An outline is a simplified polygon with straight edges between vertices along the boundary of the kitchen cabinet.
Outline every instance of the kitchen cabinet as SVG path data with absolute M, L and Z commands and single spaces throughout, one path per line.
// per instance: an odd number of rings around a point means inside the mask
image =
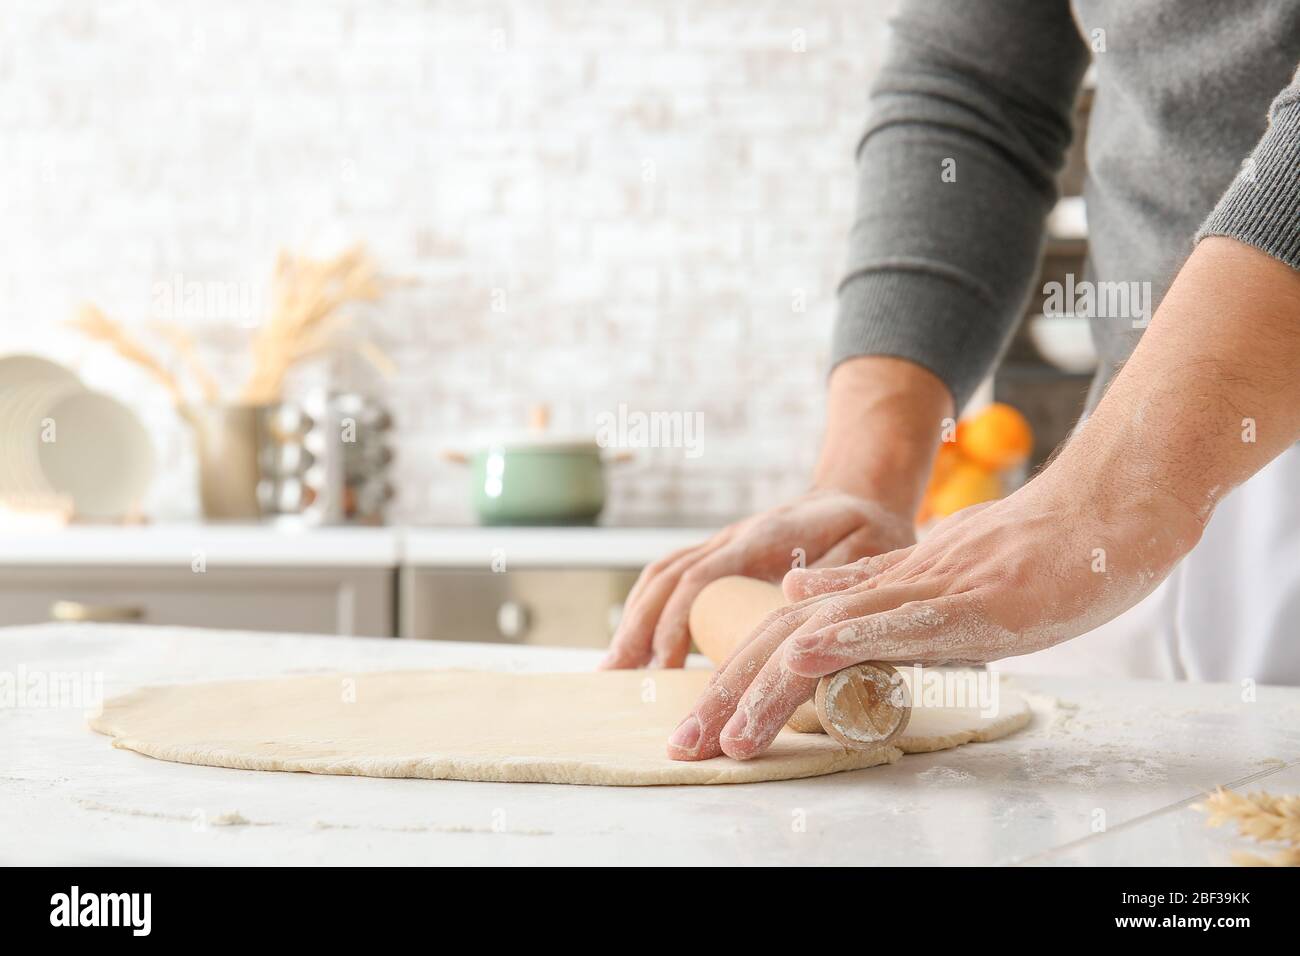
M 394 636 L 396 570 L 387 568 L 219 567 L 196 572 L 185 566 L 95 566 L 0 568 L 0 624 L 13 625 L 60 621 L 87 621 L 192 626 L 228 629 L 366 636 Z
M 639 574 L 636 569 L 567 569 L 531 567 L 498 574 L 490 570 L 404 567 L 401 572 L 400 636 L 408 638 L 576 647 L 604 647 L 617 625 L 623 602 Z
M 656 558 L 704 540 L 709 529 L 543 528 L 308 528 L 292 530 L 267 526 L 177 524 L 136 527 L 77 526 L 48 533 L 0 535 L 0 626 L 60 621 L 135 623 L 265 631 L 593 647 L 607 645 L 624 600 L 642 566 Z
M 551 528 L 518 528 L 406 529 L 403 539 L 399 592 L 399 631 L 401 638 L 596 648 L 606 647 L 620 616 L 623 604 L 642 567 L 660 557 L 700 543 L 714 529 L 555 527 Z

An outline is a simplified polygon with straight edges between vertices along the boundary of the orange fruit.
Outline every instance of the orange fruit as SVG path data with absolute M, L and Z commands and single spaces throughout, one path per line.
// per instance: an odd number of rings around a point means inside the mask
M 955 442 L 942 442 L 939 446 L 921 505 L 914 519 L 917 524 L 923 524 L 933 516 L 930 505 L 931 496 L 940 488 L 964 459 Z
M 955 442 L 942 442 L 939 446 L 930 478 L 929 487 L 932 489 L 937 487 L 950 476 L 963 459 L 962 454 Z
M 990 471 L 1002 471 L 1018 467 L 1026 462 L 1033 449 L 1033 434 L 1029 423 L 1019 411 L 1006 404 L 994 403 L 973 417 L 958 423 L 957 445 L 966 458 Z
M 928 509 L 929 517 L 942 518 L 970 506 L 999 498 L 1003 492 L 1002 484 L 997 475 L 972 462 L 964 461 L 958 463 L 952 472 L 942 484 L 927 495 L 924 511 Z

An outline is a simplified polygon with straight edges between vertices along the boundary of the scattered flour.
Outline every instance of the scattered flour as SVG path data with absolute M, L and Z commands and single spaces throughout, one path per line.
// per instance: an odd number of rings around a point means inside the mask
M 189 814 L 158 811 L 129 807 L 114 806 L 82 798 L 75 798 L 74 802 L 83 809 L 132 817 L 182 822 L 187 824 L 204 823 L 208 825 L 225 827 L 236 826 L 269 826 L 274 824 L 267 822 L 255 822 L 246 818 L 237 811 L 224 811 L 205 818 L 199 816 L 201 808 Z
M 537 829 L 521 829 L 497 830 L 489 826 L 457 824 L 373 825 L 346 824 L 317 820 L 310 823 L 313 828 L 324 830 L 367 830 L 389 832 L 430 833 L 500 833 L 519 836 L 538 836 L 553 835 L 553 831 Z M 140 818 L 181 822 L 192 825 L 199 819 L 193 814 L 173 813 L 136 808 L 114 806 L 78 797 L 74 802 L 83 809 Z M 247 818 L 235 809 L 215 814 L 206 819 L 206 824 L 214 827 L 265 826 L 285 825 L 278 821 L 254 821 Z
M 217 826 L 241 826 L 254 825 L 252 822 L 243 816 L 237 811 L 229 811 L 213 816 L 207 821 L 210 825 Z
M 928 785 L 937 786 L 956 785 L 976 781 L 975 775 L 965 770 L 953 767 L 937 766 L 917 774 L 918 779 L 925 781 Z

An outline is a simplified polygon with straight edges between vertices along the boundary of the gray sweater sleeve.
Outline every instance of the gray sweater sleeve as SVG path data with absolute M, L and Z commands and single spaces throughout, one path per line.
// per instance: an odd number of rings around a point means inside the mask
M 959 408 L 993 366 L 1025 307 L 1041 250 L 1045 218 L 1056 198 L 1055 178 L 1070 142 L 1073 104 L 1090 57 L 1071 15 L 1068 0 L 964 0 L 960 3 L 904 0 L 895 21 L 890 53 L 872 90 L 869 121 L 857 150 L 858 196 L 846 277 L 841 284 L 831 357 L 834 364 L 861 354 L 906 357 L 934 372 L 950 387 Z
M 1197 234 L 1197 240 L 1209 236 L 1230 237 L 1253 246 L 1296 269 L 1300 269 L 1300 72 L 1299 68 L 1292 81 L 1273 102 L 1269 115 L 1269 127 L 1237 176 Z

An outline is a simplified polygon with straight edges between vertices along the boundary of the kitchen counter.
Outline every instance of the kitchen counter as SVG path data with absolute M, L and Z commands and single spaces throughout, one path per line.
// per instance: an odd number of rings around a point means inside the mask
M 653 560 L 706 539 L 710 529 L 623 527 L 488 528 L 482 527 L 298 527 L 222 524 L 173 524 L 129 527 L 86 526 L 0 535 L 0 624 L 36 624 L 47 620 L 132 621 L 161 625 L 424 638 L 452 635 L 468 641 L 512 640 L 538 644 L 603 644 L 638 571 Z
M 9 863 L 186 864 L 508 863 L 919 864 L 1220 864 L 1242 843 L 1226 831 L 1208 830 L 1189 804 L 1218 785 L 1287 792 L 1300 791 L 1300 689 L 1259 687 L 1257 701 L 1243 704 L 1237 685 L 1017 677 L 1013 683 L 1036 709 L 1032 727 L 1003 740 L 903 759 L 894 765 L 806 780 L 712 787 L 614 788 L 382 779 L 250 772 L 166 763 L 110 747 L 109 738 L 88 731 L 80 708 L 0 708 L 0 858 Z M 0 673 L 100 673 L 106 697 L 142 684 L 338 670 L 462 667 L 529 671 L 586 669 L 600 656 L 596 651 L 315 637 L 107 625 L 42 625 L 0 630 Z
M 212 524 L 196 523 L 128 526 L 110 525 L 74 525 L 56 530 L 0 535 L 0 565 L 43 566 L 77 565 L 188 566 L 200 552 L 210 565 L 325 567 L 392 567 L 400 561 L 402 539 L 398 528 L 340 527 L 302 529 L 276 528 L 260 525 Z
M 625 528 L 603 527 L 525 528 L 427 528 L 411 527 L 402 531 L 404 563 L 426 567 L 464 566 L 467 556 L 473 556 L 475 564 L 489 565 L 495 553 L 504 556 L 508 562 L 517 566 L 543 567 L 554 566 L 577 567 L 586 566 L 639 568 L 674 551 L 701 543 L 710 536 L 710 530 L 695 528 Z
M 200 551 L 211 565 L 322 567 L 393 567 L 405 563 L 427 566 L 487 566 L 498 552 L 515 565 L 639 567 L 669 552 L 705 540 L 709 529 L 584 527 L 528 528 L 355 527 L 291 528 L 260 525 L 174 524 L 131 526 L 73 526 L 56 530 L 0 534 L 0 566 L 118 565 L 153 566 L 189 565 Z

